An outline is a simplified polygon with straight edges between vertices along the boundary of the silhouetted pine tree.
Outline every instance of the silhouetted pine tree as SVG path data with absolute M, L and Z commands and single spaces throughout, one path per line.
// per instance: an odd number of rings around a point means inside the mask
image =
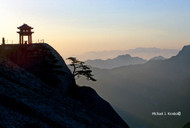
M 84 62 L 78 60 L 74 57 L 70 57 L 66 59 L 71 61 L 70 67 L 71 65 L 73 68 L 73 73 L 71 73 L 75 76 L 73 77 L 78 77 L 79 78 L 81 76 L 85 76 L 87 80 L 96 81 L 96 79 L 92 77 L 95 76 L 91 74 L 92 72 L 92 71 L 87 65 L 86 66 Z

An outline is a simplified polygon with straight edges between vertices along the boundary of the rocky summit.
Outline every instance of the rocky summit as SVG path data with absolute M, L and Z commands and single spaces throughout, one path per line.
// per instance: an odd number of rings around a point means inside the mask
M 0 46 L 0 128 L 128 128 L 128 126 L 118 115 L 112 108 L 109 103 L 104 100 L 90 87 L 80 87 L 76 85 L 74 78 L 61 56 L 53 48 L 47 44 L 43 43 L 44 44 L 19 45 L 15 44 L 9 45 L 4 45 Z

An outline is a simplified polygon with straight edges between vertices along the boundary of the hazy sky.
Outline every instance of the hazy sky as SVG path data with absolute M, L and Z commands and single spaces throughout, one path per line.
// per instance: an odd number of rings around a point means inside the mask
M 122 50 L 140 47 L 178 48 L 179 50 L 184 45 L 190 44 L 190 0 L 1 0 L 0 5 L 0 38 L 4 36 L 9 43 L 18 41 L 17 27 L 25 23 L 34 27 L 33 41 L 35 42 L 39 39 L 43 39 L 57 50 L 63 56 L 69 56 L 73 54 L 79 54 L 87 51 L 91 51 L 114 50 L 112 49 Z

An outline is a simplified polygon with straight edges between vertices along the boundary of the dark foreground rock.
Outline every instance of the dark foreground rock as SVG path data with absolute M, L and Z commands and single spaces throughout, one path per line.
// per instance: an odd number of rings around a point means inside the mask
M 107 102 L 100 97 L 98 95 L 94 90 L 88 87 L 79 87 L 76 85 L 72 75 L 64 61 L 60 56 L 53 48 L 46 44 L 34 44 L 32 45 L 10 45 L 0 46 L 0 128 L 127 128 L 128 126 L 118 115 Z

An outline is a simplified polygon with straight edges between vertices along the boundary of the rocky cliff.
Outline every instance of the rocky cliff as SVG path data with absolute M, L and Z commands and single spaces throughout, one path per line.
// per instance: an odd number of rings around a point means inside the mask
M 127 128 L 128 126 L 118 115 L 107 102 L 97 95 L 97 93 L 92 89 L 88 87 L 78 87 L 75 83 L 74 79 L 70 71 L 61 57 L 52 47 L 47 44 L 33 44 L 31 45 L 10 45 L 0 46 L 0 127 L 3 128 L 88 128 Z

